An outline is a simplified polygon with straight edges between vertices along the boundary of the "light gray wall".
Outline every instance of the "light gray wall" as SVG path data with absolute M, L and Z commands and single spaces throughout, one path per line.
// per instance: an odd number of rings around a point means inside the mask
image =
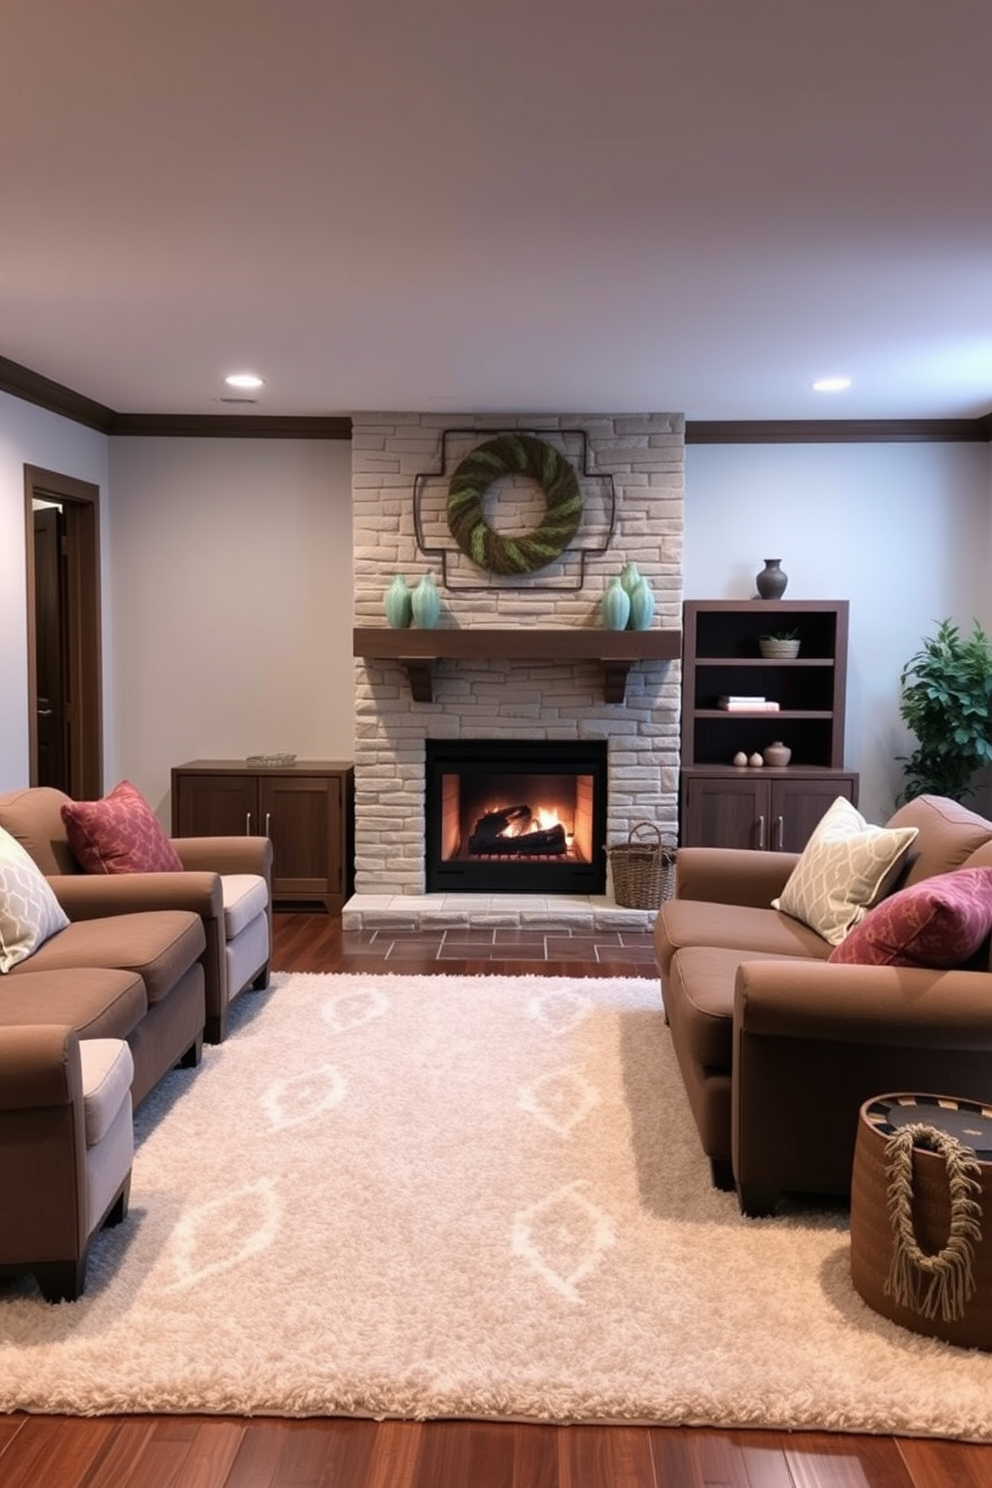
M 336 441 L 112 439 L 0 393 L 0 791 L 28 783 L 27 670 L 23 465 L 28 462 L 93 482 L 101 488 L 106 786 L 128 775 L 167 817 L 169 769 L 186 758 L 280 749 L 349 759 L 353 754 L 353 705 L 350 444 Z M 780 556 L 790 577 L 787 597 L 850 597 L 852 626 L 846 762 L 862 772 L 862 809 L 874 820 L 887 815 L 902 775 L 894 757 L 910 746 L 898 716 L 898 672 L 937 620 L 949 614 L 968 627 L 974 614 L 992 629 L 992 457 L 987 444 L 853 444 L 686 447 L 685 596 L 746 598 L 764 556 Z
M 27 704 L 28 672 L 25 541 L 25 493 L 24 466 L 30 464 L 78 478 L 100 487 L 101 567 L 107 572 L 109 533 L 107 494 L 107 440 L 102 434 L 6 394 L 0 392 L 0 792 L 28 784 L 29 752 Z M 113 629 L 108 597 L 105 593 L 102 620 L 105 755 L 112 770 L 113 758 L 112 718 L 113 704 Z
M 992 618 L 992 493 L 988 444 L 856 444 L 838 445 L 688 445 L 686 451 L 685 598 L 753 598 L 754 577 L 766 556 L 780 557 L 789 580 L 784 599 L 849 598 L 851 624 L 847 705 L 846 764 L 861 772 L 860 808 L 870 820 L 884 821 L 903 782 L 896 756 L 913 748 L 898 712 L 899 673 L 938 621 L 948 615 L 969 630 L 975 617 L 988 627 Z
M 131 779 L 167 820 L 170 768 L 193 757 L 241 758 L 250 753 L 292 751 L 302 758 L 353 758 L 351 450 L 348 441 L 113 438 L 109 460 L 113 510 L 111 553 L 114 612 L 120 617 L 116 654 L 118 773 Z

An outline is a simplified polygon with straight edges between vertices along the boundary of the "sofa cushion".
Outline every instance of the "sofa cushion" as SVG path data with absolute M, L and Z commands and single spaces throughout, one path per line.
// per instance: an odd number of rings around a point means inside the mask
M 915 825 L 887 829 L 870 825 L 846 798 L 837 797 L 814 830 L 780 896 L 772 901 L 773 907 L 793 916 L 817 931 L 830 944 L 836 946 L 867 911 L 886 892 L 920 829 Z
M 138 973 L 97 967 L 25 972 L 7 977 L 0 985 L 0 1024 L 21 1026 L 43 1023 L 62 1024 L 74 1027 L 82 1039 L 127 1038 L 143 1019 L 148 1007 L 144 984 Z
M 258 875 L 250 874 L 223 874 L 221 878 L 221 886 L 226 939 L 229 943 L 254 920 L 267 914 L 269 893 L 265 879 Z
M 206 941 L 202 918 L 190 911 L 157 910 L 75 921 L 49 941 L 13 974 L 26 977 L 45 971 L 84 967 L 112 967 L 136 972 L 145 984 L 148 1003 L 153 1004 L 164 998 L 204 951 Z
M 908 886 L 936 874 L 949 872 L 964 866 L 969 857 L 984 845 L 992 841 L 992 823 L 959 803 L 943 797 L 922 795 L 906 803 L 886 823 L 887 828 L 917 827 L 919 835 L 905 858 L 906 871 L 898 887 Z
M 702 946 L 771 954 L 826 959 L 831 947 L 821 936 L 797 919 L 768 908 L 712 903 L 707 901 L 672 899 L 663 904 L 656 919 L 654 934 L 654 944 L 663 975 L 667 973 L 673 955 L 683 947 Z
M 931 877 L 887 897 L 868 914 L 829 955 L 830 962 L 946 968 L 964 965 L 978 950 L 992 929 L 992 868 L 975 867 Z
M 0 973 L 8 973 L 16 965 L 32 955 L 53 935 L 69 924 L 68 919 L 46 879 L 25 849 L 4 829 L 0 827 Z
M 788 961 L 796 958 L 751 953 L 734 949 L 691 946 L 679 951 L 673 958 L 664 990 L 665 1007 L 672 1025 L 694 1062 L 709 1069 L 730 1070 L 732 1063 L 734 998 L 737 970 L 742 963 L 754 960 Z
M 101 1038 L 81 1040 L 79 1046 L 82 1077 L 85 1139 L 87 1148 L 95 1147 L 111 1128 L 130 1092 L 134 1071 L 133 1060 L 129 1046 L 124 1040 Z
M 118 783 L 108 795 L 98 801 L 66 802 L 60 809 L 70 847 L 75 857 L 86 872 L 108 874 L 142 872 L 182 871 L 183 864 L 150 805 L 131 783 L 125 780 Z

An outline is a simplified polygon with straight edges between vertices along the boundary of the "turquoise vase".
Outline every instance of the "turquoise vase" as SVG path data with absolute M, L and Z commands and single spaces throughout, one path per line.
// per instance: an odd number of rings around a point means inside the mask
M 637 631 L 647 630 L 651 625 L 655 610 L 655 599 L 654 594 L 646 579 L 641 578 L 630 593 L 630 628 Z
M 626 628 L 630 613 L 631 602 L 619 579 L 615 577 L 609 581 L 601 600 L 601 615 L 603 627 L 613 631 L 621 631 Z
M 641 578 L 636 562 L 631 561 L 624 564 L 620 579 L 621 586 L 630 597 L 636 585 L 640 582 Z
M 405 578 L 400 575 L 396 575 L 386 590 L 384 598 L 384 608 L 388 625 L 393 628 L 408 628 L 411 624 L 413 615 L 411 594 Z
M 440 597 L 432 573 L 427 573 L 420 581 L 412 594 L 412 606 L 413 620 L 418 628 L 432 629 L 436 626 L 440 612 Z

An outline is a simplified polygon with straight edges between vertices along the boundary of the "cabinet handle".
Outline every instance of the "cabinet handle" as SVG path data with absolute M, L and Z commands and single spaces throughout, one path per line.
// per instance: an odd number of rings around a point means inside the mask
M 765 815 L 761 814 L 758 820 L 758 850 L 764 850 L 766 845 L 765 840 Z
M 267 838 L 271 835 L 270 830 L 270 825 L 271 813 L 266 811 L 265 816 L 264 834 Z
M 776 847 L 778 851 L 782 851 L 784 842 L 784 818 L 780 814 L 776 819 Z
M 246 813 L 246 820 L 245 835 L 251 835 L 252 814 L 250 811 Z

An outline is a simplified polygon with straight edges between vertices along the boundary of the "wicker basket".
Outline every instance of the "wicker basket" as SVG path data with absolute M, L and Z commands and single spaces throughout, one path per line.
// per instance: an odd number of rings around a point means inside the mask
M 653 823 L 642 821 L 631 827 L 626 844 L 609 847 L 607 851 L 612 873 L 614 896 L 617 904 L 622 907 L 640 909 L 655 909 L 674 892 L 675 864 L 675 845 L 663 841 L 660 831 Z M 654 841 L 635 840 L 636 835 L 644 830 L 654 834 Z

